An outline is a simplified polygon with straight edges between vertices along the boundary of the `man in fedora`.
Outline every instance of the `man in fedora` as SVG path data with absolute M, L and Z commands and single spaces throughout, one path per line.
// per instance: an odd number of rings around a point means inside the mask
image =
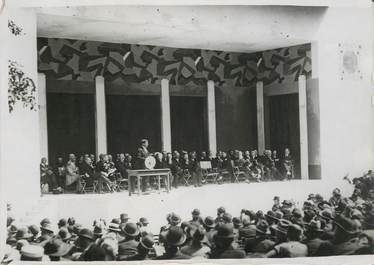
M 208 257 L 208 253 L 210 252 L 210 248 L 205 244 L 203 242 L 205 238 L 205 233 L 206 233 L 203 227 L 199 225 L 200 226 L 194 226 L 193 224 L 193 229 L 191 229 L 191 239 L 186 245 L 181 248 L 181 253 L 182 253 L 190 257 L 195 259 L 198 258 L 203 259 Z
M 208 246 L 210 246 L 210 247 L 214 245 L 214 242 L 213 237 L 216 232 L 216 230 L 214 229 L 216 225 L 213 217 L 209 216 L 208 216 L 204 219 L 203 224 L 203 226 L 206 232 L 206 237 Z
M 305 257 L 308 255 L 308 249 L 306 245 L 300 242 L 303 233 L 302 229 L 299 225 L 295 224 L 291 224 L 288 226 L 287 233 L 287 241 L 276 245 L 273 249 L 266 253 L 265 257 L 271 258 L 272 257 L 282 258 Z
M 140 241 L 138 245 L 137 250 L 138 253 L 134 255 L 127 258 L 126 260 L 130 261 L 133 260 L 148 260 L 149 258 L 148 253 L 153 249 L 154 243 L 153 236 L 149 235 L 148 235 L 141 237 Z
M 273 230 L 274 238 L 276 243 L 278 244 L 287 241 L 287 234 L 289 226 L 292 224 L 291 222 L 285 219 L 280 219 L 277 225 L 270 227 L 271 230 Z
M 200 210 L 198 209 L 194 209 L 191 214 L 192 214 L 192 220 L 188 221 L 192 224 L 198 225 L 202 225 L 203 224 L 203 220 L 200 215 Z
M 214 246 L 209 255 L 209 258 L 216 259 L 228 259 L 245 258 L 245 252 L 242 250 L 237 249 L 233 247 L 234 236 L 233 229 L 233 225 L 231 224 L 221 224 L 217 226 L 217 233 L 213 236 L 214 242 Z
M 45 255 L 49 256 L 50 260 L 52 261 L 71 260 L 68 256 L 73 247 L 73 245 L 65 243 L 61 239 L 57 238 L 53 238 L 44 245 L 44 251 Z
M 120 243 L 119 241 L 118 250 L 118 259 L 121 260 L 125 260 L 130 257 L 135 255 L 138 254 L 138 246 L 139 242 L 135 239 L 139 236 L 139 230 L 136 224 L 134 223 L 129 222 L 124 225 L 121 232 L 122 234 L 125 238 Z
M 75 241 L 75 245 L 77 248 L 77 253 L 74 253 L 73 258 L 74 260 L 78 260 L 82 261 L 87 260 L 86 254 L 87 256 L 88 254 L 86 253 L 90 253 L 90 248 L 94 246 L 95 238 L 95 237 L 92 231 L 86 228 L 84 228 L 79 231 L 78 239 Z
M 23 261 L 42 261 L 45 256 L 44 255 L 44 251 L 43 247 L 36 245 L 26 245 L 21 249 L 20 253 L 21 255 L 20 260 Z
M 245 241 L 251 238 L 255 237 L 256 233 L 256 225 L 252 224 L 250 218 L 248 215 L 243 215 L 242 220 L 242 224 L 243 224 L 241 228 L 239 228 L 239 240 Z
M 164 243 L 165 253 L 161 256 L 157 258 L 160 259 L 189 259 L 190 257 L 182 253 L 181 254 L 180 248 L 185 242 L 187 237 L 182 228 L 178 226 L 171 226 L 165 235 L 165 239 Z
M 127 213 L 121 213 L 120 216 L 120 223 L 125 224 L 127 223 L 130 218 L 129 217 Z
M 304 238 L 303 243 L 307 245 L 308 249 L 308 256 L 325 256 L 332 255 L 332 252 L 328 253 L 326 252 L 326 248 L 321 248 L 319 247 L 323 244 L 324 245 L 328 244 L 328 241 L 324 240 L 321 239 L 321 236 L 324 231 L 322 228 L 322 224 L 320 220 L 316 219 L 313 219 L 310 223 L 306 225 L 305 236 L 305 240 Z
M 51 239 L 54 235 L 54 230 L 51 224 L 52 223 L 45 222 L 41 222 L 41 228 L 40 226 L 41 235 L 36 241 L 37 243 L 41 243 L 46 242 Z
M 269 234 L 270 236 L 269 225 L 266 221 L 267 220 L 261 220 L 257 223 L 256 228 L 256 233 L 255 237 L 247 239 L 245 243 L 245 251 L 251 253 L 251 252 L 258 253 L 266 253 L 275 245 L 274 241 L 270 239 Z

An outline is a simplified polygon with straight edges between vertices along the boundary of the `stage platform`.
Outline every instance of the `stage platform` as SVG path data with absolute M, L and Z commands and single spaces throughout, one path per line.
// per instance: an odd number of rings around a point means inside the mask
M 344 195 L 349 196 L 354 187 L 343 180 L 334 181 L 316 180 L 291 180 L 293 181 L 254 183 L 245 183 L 211 184 L 196 188 L 192 186 L 173 189 L 168 193 L 164 192 L 129 196 L 127 192 L 99 194 L 74 194 L 44 195 L 22 216 L 17 215 L 17 208 L 12 211 L 13 216 L 22 223 L 29 224 L 33 223 L 38 224 L 42 218 L 49 217 L 55 224 L 61 218 L 75 217 L 78 223 L 90 227 L 94 219 L 99 218 L 111 219 L 118 216 L 123 212 L 128 213 L 134 223 L 143 216 L 148 218 L 151 230 L 156 234 L 159 230 L 160 226 L 165 225 L 167 213 L 174 212 L 180 215 L 183 220 L 190 220 L 192 208 L 199 208 L 203 216 L 215 216 L 217 207 L 223 206 L 234 216 L 238 216 L 242 208 L 267 211 L 272 205 L 272 200 L 275 195 L 280 196 L 281 200 L 288 199 L 293 199 L 300 207 L 309 193 L 319 193 L 326 198 L 330 197 L 333 189 L 338 186 Z

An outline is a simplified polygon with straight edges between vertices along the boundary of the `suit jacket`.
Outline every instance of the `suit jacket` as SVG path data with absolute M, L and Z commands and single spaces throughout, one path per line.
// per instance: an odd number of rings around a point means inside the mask
M 125 260 L 130 257 L 135 255 L 138 254 L 138 246 L 139 242 L 133 239 L 129 240 L 125 240 L 119 243 L 118 248 L 118 259 L 121 260 Z
M 78 180 L 79 178 L 78 172 L 78 168 L 75 163 L 76 162 L 68 161 L 66 167 L 66 184 L 67 186 L 72 184 Z

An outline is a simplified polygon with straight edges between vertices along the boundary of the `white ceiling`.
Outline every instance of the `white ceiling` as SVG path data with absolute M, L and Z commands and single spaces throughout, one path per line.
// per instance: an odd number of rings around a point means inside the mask
M 251 52 L 295 45 L 312 41 L 326 10 L 324 7 L 248 6 L 99 6 L 78 7 L 37 8 L 38 16 L 38 36 L 45 37 L 66 38 L 112 42 L 166 46 L 171 47 L 207 49 L 230 51 Z

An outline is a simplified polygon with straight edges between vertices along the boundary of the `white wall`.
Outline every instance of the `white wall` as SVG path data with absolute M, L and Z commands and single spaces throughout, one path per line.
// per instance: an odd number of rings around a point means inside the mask
M 6 189 L 5 194 L 6 200 L 12 203 L 14 210 L 18 209 L 18 205 L 25 205 L 22 209 L 27 209 L 27 205 L 40 196 L 39 181 L 40 148 L 39 141 L 39 115 L 37 110 L 35 111 L 23 107 L 22 102 L 16 102 L 13 112 L 9 113 L 7 104 L 0 109 L 4 115 L 4 119 L 1 125 L 2 137 L 2 177 L 5 182 Z M 37 68 L 36 26 L 36 17 L 34 12 L 30 9 L 19 9 L 15 10 L 9 10 L 9 19 L 13 20 L 17 25 L 23 28 L 22 32 L 19 36 L 15 36 L 6 28 L 8 43 L 8 49 L 6 61 L 11 60 L 15 61 L 23 66 L 22 69 L 28 77 L 32 78 L 36 86 L 38 81 Z M 7 93 L 3 93 L 1 103 L 6 102 Z M 36 90 L 36 99 L 38 94 Z
M 373 21 L 371 8 L 355 8 L 329 8 L 322 22 L 318 33 L 315 38 L 317 42 L 312 45 L 313 77 L 319 78 L 320 118 L 321 142 L 321 154 L 322 178 L 334 179 L 340 178 L 349 172 L 351 177 L 360 175 L 363 171 L 374 167 L 374 109 L 371 105 L 371 97 L 374 93 L 373 85 L 371 81 L 373 53 L 372 38 L 372 27 Z M 342 55 L 339 51 L 352 49 L 359 52 L 358 59 L 358 69 L 362 72 L 351 75 L 342 74 Z

